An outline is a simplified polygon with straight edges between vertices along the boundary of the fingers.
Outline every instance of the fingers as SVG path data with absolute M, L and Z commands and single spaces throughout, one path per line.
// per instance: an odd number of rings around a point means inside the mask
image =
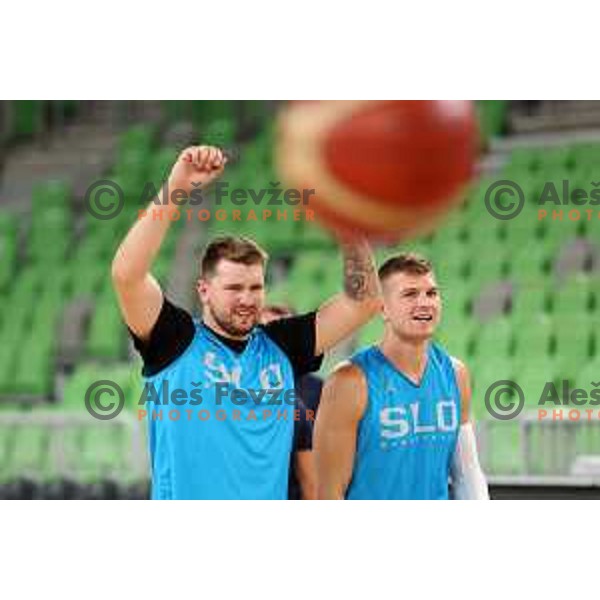
M 216 151 L 216 156 L 212 166 L 213 170 L 222 170 L 227 162 L 227 159 L 224 153 L 221 149 L 217 148 Z
M 220 167 L 216 167 L 212 170 L 211 174 L 215 176 L 216 177 L 220 177 L 224 170 L 224 165 L 223 163 Z
M 182 160 L 191 164 L 198 170 L 203 171 L 210 171 L 221 170 L 227 162 L 227 160 L 221 149 L 214 147 L 206 146 L 188 147 L 182 154 Z

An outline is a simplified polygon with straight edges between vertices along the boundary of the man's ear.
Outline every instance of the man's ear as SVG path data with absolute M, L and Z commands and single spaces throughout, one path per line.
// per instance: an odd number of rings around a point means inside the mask
M 390 320 L 389 319 L 386 308 L 385 304 L 382 300 L 381 305 L 380 313 L 382 318 L 384 322 L 385 323 L 386 323 Z
M 383 321 L 387 323 L 389 319 L 387 313 L 385 299 L 384 289 L 383 284 L 379 284 L 381 285 L 380 306 L 379 305 L 380 312 L 381 318 L 382 316 Z
M 204 278 L 200 277 L 197 281 L 196 288 L 199 295 L 202 298 L 206 295 L 208 286 L 208 281 Z

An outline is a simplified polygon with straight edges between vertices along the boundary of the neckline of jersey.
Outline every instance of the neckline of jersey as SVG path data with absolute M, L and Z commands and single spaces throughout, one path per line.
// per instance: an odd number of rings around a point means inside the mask
M 428 346 L 426 364 L 419 382 L 416 382 L 409 377 L 392 362 L 385 354 L 378 345 L 374 346 L 374 347 L 379 354 L 383 359 L 387 365 L 409 383 L 413 387 L 417 389 L 421 389 L 427 377 L 430 368 L 431 358 L 431 345 Z
M 246 340 L 242 340 L 245 342 L 244 347 L 239 349 L 230 344 L 229 342 L 236 342 L 239 340 L 232 340 L 221 335 L 216 332 L 202 321 L 199 323 L 208 336 L 232 353 L 237 357 L 241 357 L 246 351 L 255 333 L 256 327 L 251 331 Z

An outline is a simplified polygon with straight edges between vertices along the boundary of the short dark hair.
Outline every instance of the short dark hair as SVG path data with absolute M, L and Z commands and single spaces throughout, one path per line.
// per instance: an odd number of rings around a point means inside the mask
M 200 263 L 200 273 L 201 277 L 209 277 L 214 275 L 217 265 L 222 260 L 226 260 L 247 265 L 260 265 L 264 267 L 268 260 L 268 254 L 257 244 L 252 240 L 243 236 L 220 236 L 211 241 L 205 249 L 202 255 Z
M 378 275 L 381 282 L 385 281 L 389 277 L 397 273 L 407 273 L 415 275 L 425 275 L 433 271 L 432 263 L 427 259 L 416 253 L 409 252 L 400 254 L 387 259 L 381 266 L 378 271 Z

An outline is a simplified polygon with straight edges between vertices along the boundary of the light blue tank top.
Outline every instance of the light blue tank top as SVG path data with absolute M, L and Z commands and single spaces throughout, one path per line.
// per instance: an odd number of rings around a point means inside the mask
M 351 360 L 365 373 L 368 389 L 367 408 L 359 426 L 353 476 L 346 495 L 347 499 L 447 499 L 451 460 L 455 448 L 460 418 L 460 395 L 452 362 L 447 353 L 435 344 L 429 344 L 427 364 L 420 385 L 414 384 L 388 360 L 376 345 L 355 354 Z
M 259 326 L 253 331 L 243 352 L 236 353 L 224 344 L 203 324 L 196 322 L 196 332 L 191 344 L 181 356 L 159 373 L 146 379 L 146 391 L 151 384 L 157 395 L 146 395 L 153 499 L 286 499 L 294 419 L 294 405 L 285 400 L 285 391 L 294 389 L 293 370 L 288 358 L 275 342 Z M 244 390 L 247 397 L 231 395 L 234 388 Z M 156 397 L 169 399 L 168 405 L 158 405 Z M 260 397 L 260 389 L 274 390 Z M 169 394 L 162 393 L 167 385 Z M 254 390 L 254 397 L 250 396 L 249 390 Z

